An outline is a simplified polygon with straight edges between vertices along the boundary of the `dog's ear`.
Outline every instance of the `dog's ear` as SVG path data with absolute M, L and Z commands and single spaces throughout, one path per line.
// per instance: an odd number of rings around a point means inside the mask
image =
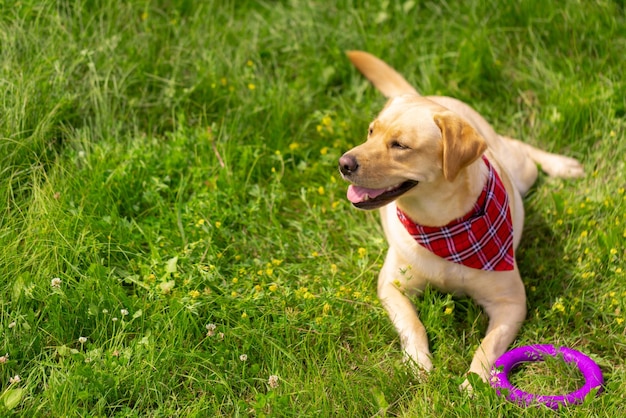
M 478 132 L 462 118 L 452 112 L 447 111 L 433 115 L 434 121 L 441 130 L 443 143 L 443 173 L 446 180 L 453 181 L 461 170 L 479 158 L 487 148 L 486 142 Z

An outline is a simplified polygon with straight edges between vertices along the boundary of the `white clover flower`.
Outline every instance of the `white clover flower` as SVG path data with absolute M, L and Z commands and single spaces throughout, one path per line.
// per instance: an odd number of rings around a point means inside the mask
M 87 342 L 87 337 L 84 337 L 82 336 L 78 338 L 78 342 L 81 344 L 83 344 Z
M 206 325 L 207 332 L 207 336 L 210 337 L 214 335 L 215 335 L 215 331 L 217 327 L 216 325 L 211 323 Z
M 120 312 L 122 316 L 127 316 L 129 313 L 130 312 L 126 309 L 121 309 Z
M 268 379 L 268 385 L 273 389 L 278 387 L 279 385 L 279 376 L 275 375 L 270 375 Z
M 246 354 L 241 354 L 239 357 L 240 361 L 244 362 L 247 361 L 247 357 L 248 358 Z
M 51 287 L 54 288 L 60 288 L 62 282 L 60 278 L 56 277 L 51 280 Z
M 108 314 L 109 313 L 108 309 L 104 308 L 106 309 L 102 309 L 102 313 L 104 314 Z
M 15 384 L 21 382 L 21 379 L 19 375 L 15 375 L 15 376 L 10 378 L 9 381 L 10 384 Z
M 9 322 L 8 327 L 9 329 L 14 328 L 16 326 L 16 322 L 14 321 L 10 323 Z
M 7 352 L 5 355 L 0 357 L 0 364 L 3 364 L 7 362 L 8 360 L 9 355 Z

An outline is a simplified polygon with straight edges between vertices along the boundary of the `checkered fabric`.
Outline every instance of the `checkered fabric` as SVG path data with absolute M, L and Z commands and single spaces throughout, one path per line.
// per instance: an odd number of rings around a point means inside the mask
M 473 208 L 468 214 L 442 227 L 433 227 L 418 225 L 399 209 L 397 211 L 398 217 L 407 230 L 418 243 L 440 257 L 472 268 L 491 271 L 499 271 L 512 270 L 514 266 L 513 231 L 512 222 L 507 193 L 501 180 L 487 159 L 483 156 L 484 161 L 488 168 L 488 178 L 484 188 Z

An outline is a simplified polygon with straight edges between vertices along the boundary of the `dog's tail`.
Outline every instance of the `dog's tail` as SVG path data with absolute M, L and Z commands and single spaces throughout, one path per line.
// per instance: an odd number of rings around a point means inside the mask
M 347 51 L 347 55 L 351 62 L 385 97 L 390 98 L 405 94 L 412 94 L 419 95 L 419 93 L 406 81 L 404 77 L 383 61 L 376 57 L 368 53 L 361 51 Z

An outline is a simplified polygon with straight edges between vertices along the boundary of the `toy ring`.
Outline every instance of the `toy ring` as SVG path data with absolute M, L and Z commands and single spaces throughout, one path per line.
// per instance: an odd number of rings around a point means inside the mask
M 528 406 L 534 404 L 543 404 L 553 409 L 557 409 L 561 406 L 582 403 L 586 395 L 596 388 L 600 391 L 604 381 L 601 369 L 592 359 L 580 352 L 566 347 L 557 348 L 552 345 L 530 345 L 516 348 L 505 353 L 495 362 L 490 381 L 491 386 L 495 388 L 498 395 L 505 395 L 508 400 L 522 406 Z M 508 379 L 508 374 L 518 365 L 525 362 L 535 362 L 542 361 L 545 355 L 555 357 L 561 353 L 566 363 L 575 363 L 585 379 L 585 383 L 579 390 L 563 395 L 538 395 L 525 392 L 512 385 Z

